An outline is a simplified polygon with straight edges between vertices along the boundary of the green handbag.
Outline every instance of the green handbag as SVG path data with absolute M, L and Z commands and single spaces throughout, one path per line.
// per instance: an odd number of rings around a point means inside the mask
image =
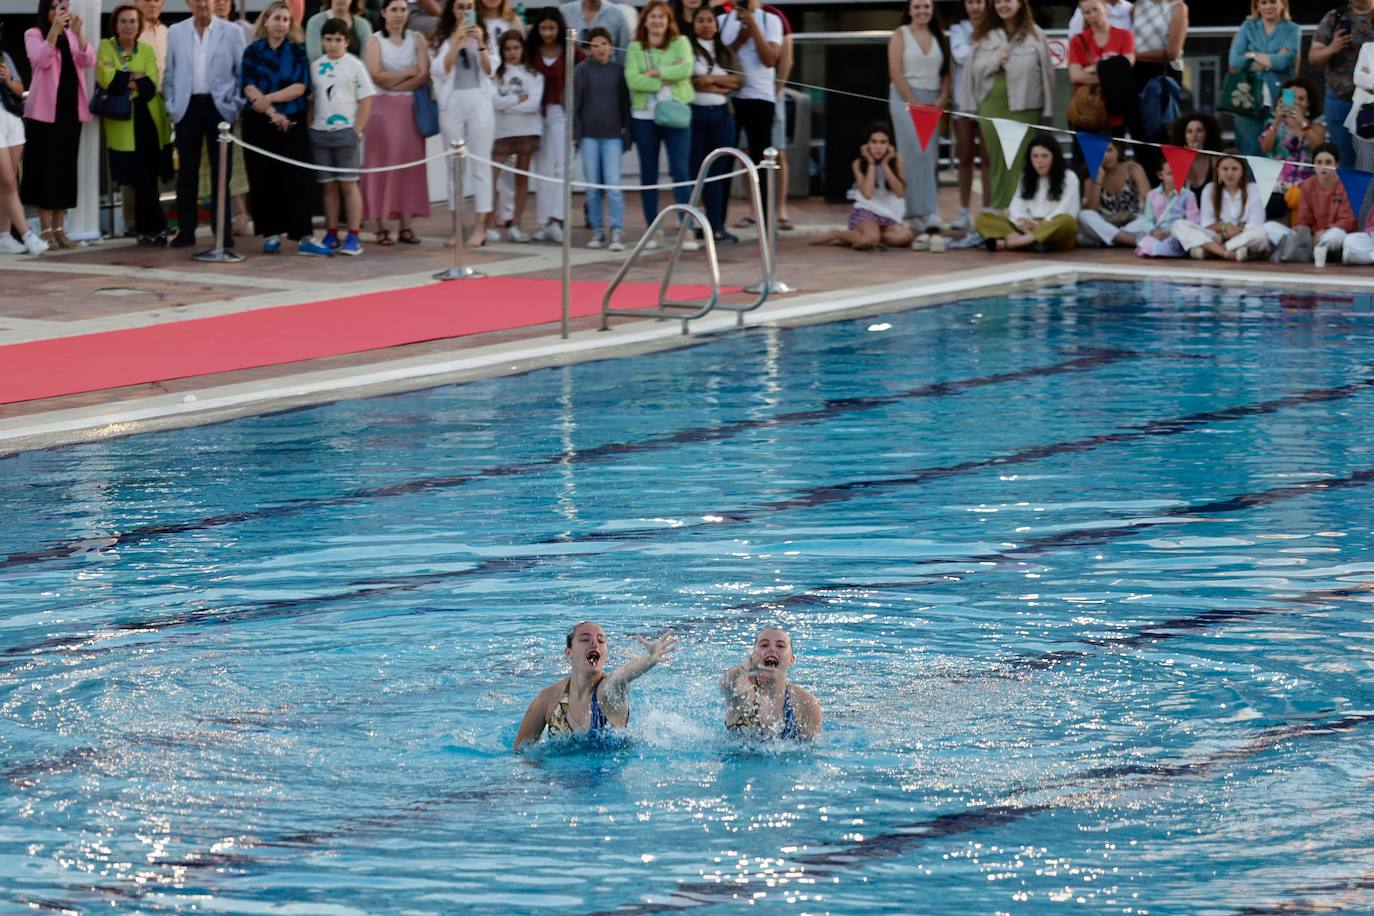
M 1261 117 L 1263 107 L 1260 80 L 1255 73 L 1243 70 L 1229 73 L 1222 85 L 1217 107 L 1221 111 L 1244 117 Z
M 692 116 L 690 106 L 680 101 L 672 98 L 658 101 L 655 106 L 653 119 L 658 126 L 668 129 L 680 129 L 690 127 Z

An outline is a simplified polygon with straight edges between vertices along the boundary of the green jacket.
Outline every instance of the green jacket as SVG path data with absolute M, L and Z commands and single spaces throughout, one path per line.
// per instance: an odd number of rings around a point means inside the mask
M 135 99 L 148 95 L 148 109 L 157 130 L 160 148 L 170 144 L 170 126 L 163 98 L 156 89 L 159 73 L 154 48 L 147 43 L 137 42 L 133 55 L 126 61 L 113 38 L 105 38 L 100 43 L 97 54 L 96 69 L 97 84 L 106 89 L 116 80 L 121 84 L 127 84 L 129 73 L 142 72 L 147 78 L 133 83 L 132 93 Z M 103 119 L 107 148 L 119 152 L 135 152 L 135 119 L 115 120 Z
M 689 39 L 679 35 L 664 49 L 645 49 L 638 40 L 630 43 L 625 60 L 625 81 L 631 93 L 631 108 L 635 110 L 647 108 L 651 97 L 657 94 L 665 83 L 670 86 L 672 97 L 679 102 L 690 104 L 696 95 L 692 83 L 693 55 Z M 659 77 L 646 76 L 646 70 L 657 68 L 660 73 Z

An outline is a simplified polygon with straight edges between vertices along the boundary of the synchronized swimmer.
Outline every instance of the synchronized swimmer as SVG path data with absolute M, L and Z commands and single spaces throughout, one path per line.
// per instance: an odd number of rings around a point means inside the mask
M 514 750 L 540 739 L 546 730 L 551 735 L 575 735 L 601 739 L 628 725 L 629 716 L 628 685 L 657 665 L 677 647 L 677 637 L 669 630 L 654 640 L 636 637 L 646 651 L 608 675 L 604 672 L 609 653 L 603 629 L 592 621 L 577 624 L 566 636 L 565 653 L 573 673 L 543 689 L 528 706 L 514 741 Z M 754 738 L 798 739 L 815 737 L 821 732 L 822 718 L 819 702 L 806 689 L 788 683 L 787 671 L 796 660 L 788 633 L 775 627 L 760 631 L 749 659 L 726 672 L 719 683 L 726 702 L 725 725 L 730 732 Z

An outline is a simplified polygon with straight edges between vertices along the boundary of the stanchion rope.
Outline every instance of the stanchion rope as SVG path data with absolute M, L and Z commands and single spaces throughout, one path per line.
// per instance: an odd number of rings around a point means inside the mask
M 644 185 L 610 185 L 573 180 L 572 187 L 588 189 L 634 191 L 655 190 L 668 190 L 683 187 L 691 187 L 697 184 L 695 180 Z M 465 158 L 515 174 L 524 176 L 538 181 L 562 184 L 563 178 L 544 175 L 492 160 L 467 152 Z M 708 177 L 703 183 L 725 180 L 749 173 L 747 169 L 742 168 L 722 175 Z

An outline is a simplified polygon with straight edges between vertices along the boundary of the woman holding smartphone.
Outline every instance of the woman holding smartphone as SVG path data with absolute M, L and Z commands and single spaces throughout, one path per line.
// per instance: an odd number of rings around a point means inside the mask
M 460 140 L 466 141 L 470 155 L 486 160 L 491 159 L 495 128 L 491 61 L 487 53 L 484 28 L 478 23 L 473 0 L 449 0 L 430 39 L 433 56 L 430 70 L 440 111 L 440 124 L 446 146 Z M 477 218 L 466 244 L 476 247 L 486 243 L 486 225 L 492 210 L 492 170 L 485 162 L 479 163 L 470 158 L 463 163 L 465 187 L 473 188 Z M 451 247 L 457 240 L 451 237 L 445 243 Z M 462 201 L 456 201 L 453 206 L 461 207 Z

